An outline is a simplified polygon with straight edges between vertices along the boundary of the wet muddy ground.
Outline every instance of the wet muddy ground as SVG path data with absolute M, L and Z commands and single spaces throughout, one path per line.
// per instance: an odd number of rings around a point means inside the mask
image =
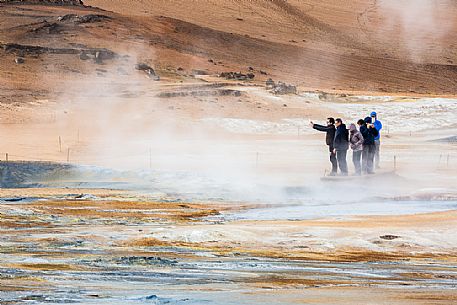
M 387 251 L 365 246 L 357 246 L 357 237 L 345 244 L 326 245 L 322 236 L 328 235 L 333 226 L 332 240 L 340 240 L 345 228 L 353 228 L 356 236 L 366 232 L 387 232 L 386 227 L 399 227 L 399 219 L 376 216 L 371 219 L 279 221 L 256 220 L 245 216 L 257 209 L 266 210 L 266 206 L 216 202 L 208 203 L 183 202 L 178 200 L 151 201 L 145 196 L 134 197 L 120 191 L 99 190 L 80 196 L 75 189 L 67 192 L 42 189 L 40 197 L 4 197 L 0 204 L 0 304 L 39 304 L 62 303 L 97 304 L 379 304 L 457 304 L 457 256 L 450 245 L 437 249 L 424 247 L 417 236 L 410 237 L 418 243 L 414 246 L 403 234 L 420 223 L 425 238 L 433 238 L 429 231 L 444 232 L 457 222 L 457 215 L 451 212 L 422 214 L 409 219 L 407 229 L 397 230 L 401 236 L 385 235 L 371 241 L 375 247 L 384 247 Z M 438 219 L 443 225 L 436 225 Z

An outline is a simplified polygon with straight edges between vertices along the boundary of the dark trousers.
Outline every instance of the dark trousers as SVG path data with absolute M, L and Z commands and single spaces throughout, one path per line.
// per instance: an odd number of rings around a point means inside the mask
M 337 160 L 336 155 L 333 151 L 333 147 L 329 146 L 330 157 L 330 161 L 332 165 L 332 173 L 336 174 L 337 172 L 338 163 Z
M 361 157 L 362 159 L 362 150 L 358 150 L 360 151 L 353 151 L 352 161 L 353 161 L 354 166 L 356 175 L 360 175 L 362 170 Z
M 373 173 L 373 167 L 375 152 L 376 148 L 375 145 L 365 145 L 363 146 L 362 159 L 362 169 L 363 173 L 369 173 L 367 174 Z
M 336 152 L 336 156 L 339 168 L 340 168 L 340 172 L 345 175 L 349 174 L 348 173 L 348 170 L 346 158 L 347 154 L 347 150 L 337 150 Z

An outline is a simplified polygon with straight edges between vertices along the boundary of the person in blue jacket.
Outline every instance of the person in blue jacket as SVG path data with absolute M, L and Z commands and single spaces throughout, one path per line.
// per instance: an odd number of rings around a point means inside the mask
M 380 132 L 382 128 L 382 123 L 381 121 L 377 119 L 377 113 L 373 111 L 370 115 L 372 119 L 372 123 L 377 131 L 378 131 L 378 136 L 374 138 L 375 144 L 375 152 L 374 161 L 376 169 L 378 169 L 380 168 L 379 164 L 380 162 L 380 136 L 381 136 Z

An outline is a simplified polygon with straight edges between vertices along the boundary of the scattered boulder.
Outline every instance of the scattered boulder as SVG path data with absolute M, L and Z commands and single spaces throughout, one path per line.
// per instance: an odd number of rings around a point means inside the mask
M 135 69 L 138 70 L 144 71 L 147 70 L 151 70 L 149 69 L 153 70 L 150 66 L 144 63 L 139 63 L 135 65 Z
M 276 84 L 270 77 L 266 82 L 266 89 L 271 91 L 272 93 L 276 95 L 293 94 L 297 94 L 297 90 L 296 86 L 292 85 L 289 85 L 280 81 Z
M 18 64 L 23 64 L 25 62 L 24 58 L 20 57 L 19 57 L 15 59 L 15 63 Z
M 68 15 L 61 16 L 57 18 L 58 23 L 59 22 L 71 22 L 77 24 L 92 23 L 99 22 L 112 19 L 111 17 L 105 15 L 97 14 L 92 14 L 84 15 L 80 16 L 75 14 L 66 14 Z
M 219 75 L 219 76 L 231 80 L 250 80 L 254 79 L 255 75 L 252 73 L 242 74 L 244 73 L 238 72 L 224 72 Z
M 276 95 L 293 94 L 297 94 L 297 90 L 296 86 L 292 85 L 289 85 L 280 81 L 273 87 L 272 93 Z
M 79 58 L 82 60 L 88 60 L 89 58 L 89 57 L 86 52 L 82 51 L 80 54 Z
M 167 92 L 163 92 L 157 95 L 157 97 L 162 98 L 166 98 L 185 97 L 190 96 L 195 97 L 199 97 L 222 96 L 233 96 L 238 97 L 242 96 L 242 92 L 238 90 L 228 89 L 220 89 L 218 90 L 192 90 Z
M 148 65 L 144 63 L 138 63 L 135 67 L 135 69 L 140 71 L 144 71 L 149 78 L 153 80 L 158 81 L 160 80 L 160 78 L 155 72 L 153 68 Z
M 78 17 L 76 21 L 78 23 L 88 23 L 101 22 L 101 21 L 110 19 L 112 18 L 104 15 L 96 14 L 88 14 L 90 15 L 78 16 Z
M 319 100 L 324 101 L 328 99 L 329 98 L 329 94 L 326 92 L 319 92 L 318 96 Z
M 269 90 L 273 89 L 275 85 L 275 83 L 270 77 L 266 82 L 266 89 Z

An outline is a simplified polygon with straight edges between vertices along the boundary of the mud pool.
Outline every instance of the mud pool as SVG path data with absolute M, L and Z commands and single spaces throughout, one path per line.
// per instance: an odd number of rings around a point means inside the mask
M 107 304 L 353 304 L 355 298 L 366 304 L 386 302 L 393 304 L 451 304 L 457 300 L 457 257 L 452 228 L 457 224 L 457 201 L 453 187 L 418 188 L 418 183 L 393 174 L 385 181 L 374 183 L 363 196 L 349 196 L 357 188 L 344 184 L 330 187 L 319 180 L 305 186 L 294 183 L 294 179 L 273 189 L 274 180 L 265 179 L 250 188 L 249 194 L 262 194 L 250 201 L 240 201 L 234 183 L 218 184 L 205 175 L 162 172 L 123 173 L 124 181 L 117 179 L 119 172 L 91 167 L 39 166 L 16 164 L 4 178 L 3 183 L 17 183 L 18 189 L 2 189 L 0 204 L 0 304 L 50 304 L 54 303 Z M 167 188 L 167 181 L 191 185 L 186 192 L 178 193 L 176 189 Z M 14 174 L 22 165 L 21 175 Z

